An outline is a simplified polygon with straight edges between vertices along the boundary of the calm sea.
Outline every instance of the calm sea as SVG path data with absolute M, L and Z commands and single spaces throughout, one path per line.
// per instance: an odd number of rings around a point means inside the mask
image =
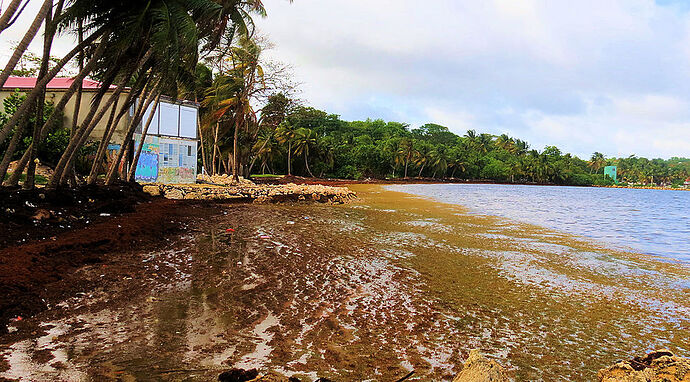
M 463 205 L 478 214 L 498 216 L 554 229 L 603 241 L 618 248 L 690 262 L 690 192 L 682 191 L 595 188 L 475 184 L 444 184 L 440 185 L 391 185 L 387 189 L 433 198 L 442 202 Z

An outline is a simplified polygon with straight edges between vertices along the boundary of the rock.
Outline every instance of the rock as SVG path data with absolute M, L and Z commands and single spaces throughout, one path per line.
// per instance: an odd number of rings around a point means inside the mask
M 155 196 L 161 194 L 170 199 L 213 200 L 224 200 L 241 199 L 253 201 L 257 203 L 268 203 L 290 201 L 312 201 L 324 203 L 341 204 L 356 198 L 356 193 L 344 187 L 334 187 L 318 185 L 297 185 L 293 184 L 281 185 L 258 185 L 251 183 L 229 185 L 207 184 L 179 185 L 150 185 L 144 186 L 144 191 Z
M 146 185 L 144 186 L 143 187 L 143 192 L 144 192 L 152 196 L 159 196 L 161 195 L 161 191 L 158 185 Z
M 690 359 L 675 356 L 670 350 L 658 350 L 647 354 L 645 357 L 637 357 L 627 361 L 622 361 L 598 372 L 598 381 L 604 382 L 690 382 Z
M 176 200 L 184 199 L 184 193 L 183 191 L 179 189 L 172 188 L 170 189 L 165 191 L 165 195 L 164 195 L 167 199 L 171 199 Z
M 510 381 L 502 367 L 498 363 L 483 356 L 479 350 L 475 349 L 470 351 L 469 356 L 462 370 L 452 382 L 497 382 Z

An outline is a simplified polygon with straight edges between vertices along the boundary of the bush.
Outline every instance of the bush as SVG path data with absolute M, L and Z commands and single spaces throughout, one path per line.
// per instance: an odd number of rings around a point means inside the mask
M 602 174 L 595 174 L 597 175 L 593 175 L 593 185 L 600 186 L 613 186 L 615 183 L 612 178 L 609 177 Z

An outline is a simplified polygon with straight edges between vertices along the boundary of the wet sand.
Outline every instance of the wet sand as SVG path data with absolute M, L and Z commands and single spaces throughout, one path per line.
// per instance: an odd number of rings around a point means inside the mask
M 373 185 L 351 185 L 361 200 L 345 206 L 303 205 L 220 205 L 213 216 L 190 224 L 188 231 L 157 249 L 136 254 L 129 275 L 67 299 L 32 319 L 15 323 L 0 345 L 0 379 L 55 380 L 213 380 L 224 368 L 251 367 L 314 379 L 318 375 L 337 380 L 395 380 L 414 370 L 418 380 L 450 380 L 471 348 L 479 348 L 505 366 L 517 380 L 594 380 L 598 369 L 654 348 L 667 347 L 680 356 L 690 356 L 690 268 L 639 255 L 612 251 L 587 240 L 537 227 L 469 213 L 461 207 L 441 204 Z M 104 272 L 100 267 L 85 267 L 82 276 L 98 279 Z

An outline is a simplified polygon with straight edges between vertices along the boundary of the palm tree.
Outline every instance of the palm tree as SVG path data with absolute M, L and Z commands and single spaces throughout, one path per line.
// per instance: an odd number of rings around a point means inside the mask
M 431 145 L 426 142 L 418 141 L 418 143 L 415 147 L 415 165 L 419 166 L 419 170 L 418 177 L 421 177 L 424 169 L 430 163 L 431 159 L 431 153 L 433 149 Z
M 7 7 L 0 17 L 0 33 L 11 26 L 16 20 L 28 4 L 28 0 L 20 10 L 19 7 L 23 0 L 11 0 Z
M 48 13 L 52 12 L 53 0 L 44 0 L 42 5 L 34 20 L 11 56 L 0 76 L 0 88 L 4 85 L 24 53 L 38 32 L 42 24 Z
M 598 152 L 594 152 L 589 162 L 589 166 L 596 174 L 603 167 L 606 161 L 605 157 L 602 153 Z M 590 171 L 591 175 L 592 171 Z
M 292 146 L 296 133 L 296 128 L 287 121 L 283 121 L 276 130 L 276 138 L 278 142 L 283 145 L 288 144 L 287 153 L 287 175 L 290 176 L 292 175 L 291 170 L 291 162 Z
M 498 147 L 512 154 L 514 154 L 516 151 L 515 141 L 506 134 L 502 134 L 496 139 L 495 143 L 496 147 Z
M 316 146 L 317 142 L 317 134 L 313 130 L 306 128 L 300 128 L 295 131 L 294 139 L 293 137 L 294 145 L 295 155 L 299 155 L 303 154 L 305 163 L 306 170 L 311 177 L 314 177 L 309 166 L 308 159 L 310 148 Z
M 233 146 L 233 177 L 236 182 L 239 178 L 239 131 L 258 122 L 256 113 L 253 108 L 252 102 L 254 94 L 259 90 L 265 88 L 263 67 L 259 64 L 259 57 L 262 50 L 256 42 L 246 37 L 241 37 L 237 45 L 227 51 L 228 56 L 225 60 L 230 61 L 230 67 L 223 73 L 216 77 L 214 87 L 210 89 L 207 97 L 204 102 L 205 106 L 211 110 L 211 120 L 216 123 L 216 129 L 220 128 L 222 121 L 231 122 L 234 129 Z M 218 132 L 216 132 L 216 143 L 217 147 Z
M 408 178 L 408 168 L 409 164 L 413 157 L 415 152 L 414 145 L 414 141 L 409 138 L 403 138 L 399 143 L 398 149 L 396 153 L 396 161 L 401 162 L 404 166 L 404 179 Z
M 443 145 L 438 146 L 433 148 L 429 154 L 430 161 L 430 165 L 433 169 L 432 179 L 436 177 L 437 172 L 441 173 L 444 178 L 446 174 L 449 166 L 449 159 L 445 149 Z
M 256 156 L 262 161 L 261 167 L 262 173 L 265 174 L 266 167 L 270 170 L 269 163 L 273 162 L 277 154 L 277 144 L 274 133 L 264 130 L 260 135 L 256 143 L 254 144 L 253 149 L 256 152 Z

